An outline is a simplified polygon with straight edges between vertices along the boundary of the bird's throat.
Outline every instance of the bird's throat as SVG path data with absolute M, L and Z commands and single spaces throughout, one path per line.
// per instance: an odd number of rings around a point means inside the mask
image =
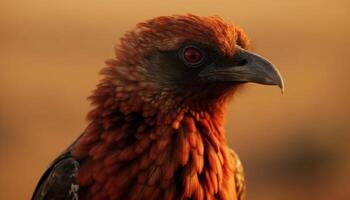
M 111 85 L 105 84 L 99 86 L 91 98 L 96 108 L 89 113 L 88 118 L 90 122 L 83 135 L 72 148 L 72 155 L 82 162 L 76 178 L 77 183 L 82 186 L 82 190 L 87 199 L 93 198 L 102 199 L 167 199 L 190 198 L 201 199 L 205 196 L 234 196 L 233 184 L 234 162 L 230 156 L 229 149 L 225 143 L 224 131 L 222 126 L 224 114 L 222 109 L 200 111 L 182 107 L 173 107 L 168 105 L 167 109 L 160 107 L 155 107 L 138 99 L 131 100 L 127 98 L 122 102 L 123 96 Z M 119 103 L 114 99 L 119 95 Z

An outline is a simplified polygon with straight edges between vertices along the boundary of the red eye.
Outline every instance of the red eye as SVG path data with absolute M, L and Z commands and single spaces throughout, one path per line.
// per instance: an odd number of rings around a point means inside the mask
M 188 46 L 190 47 L 185 47 L 183 51 L 183 57 L 185 61 L 187 64 L 194 65 L 199 64 L 203 59 L 203 54 L 201 50 L 196 47 L 192 46 Z

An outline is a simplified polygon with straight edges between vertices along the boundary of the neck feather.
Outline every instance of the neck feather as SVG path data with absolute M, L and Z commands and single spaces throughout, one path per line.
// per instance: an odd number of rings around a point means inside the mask
M 224 103 L 219 103 L 204 110 L 198 108 L 192 109 L 179 103 L 179 99 L 162 96 L 157 104 L 153 99 L 148 99 L 141 96 L 150 91 L 134 90 L 133 85 L 120 89 L 111 78 L 107 76 L 98 87 L 90 98 L 95 107 L 88 115 L 89 124 L 84 133 L 72 149 L 72 154 L 83 162 L 76 178 L 78 183 L 87 191 L 84 195 L 93 198 L 103 199 L 150 198 L 157 199 L 188 198 L 203 199 L 200 197 L 221 197 L 220 199 L 231 198 L 234 193 L 232 186 L 234 185 L 232 176 L 234 169 L 230 152 L 225 143 L 225 136 L 223 128 L 224 111 Z

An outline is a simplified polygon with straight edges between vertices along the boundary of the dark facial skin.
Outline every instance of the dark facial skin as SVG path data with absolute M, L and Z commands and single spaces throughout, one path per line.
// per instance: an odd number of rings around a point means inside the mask
M 146 58 L 147 62 L 146 63 L 149 74 L 149 78 L 154 79 L 164 87 L 169 88 L 185 89 L 189 87 L 211 85 L 224 85 L 228 86 L 238 84 L 249 82 L 270 85 L 278 85 L 283 91 L 283 82 L 279 73 L 270 62 L 263 58 L 244 49 L 237 45 L 235 53 L 233 56 L 226 56 L 219 52 L 215 47 L 193 42 L 188 42 L 180 45 L 177 49 L 168 51 L 155 51 L 149 54 Z M 189 48 L 196 50 L 201 54 L 202 58 L 197 62 L 193 63 L 186 60 L 185 50 Z
M 218 53 L 215 49 L 202 44 L 188 42 L 183 44 L 177 49 L 169 51 L 155 51 L 151 53 L 147 57 L 147 66 L 150 78 L 155 79 L 163 86 L 169 88 L 179 88 L 202 84 L 204 83 L 198 75 L 205 66 L 213 65 L 218 59 Z M 202 55 L 202 60 L 194 65 L 187 62 L 184 57 L 184 50 L 189 47 L 194 47 L 198 49 Z

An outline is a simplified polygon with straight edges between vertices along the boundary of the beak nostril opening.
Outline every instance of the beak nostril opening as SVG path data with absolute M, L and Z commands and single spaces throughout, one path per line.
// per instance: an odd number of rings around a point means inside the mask
M 248 60 L 246 59 L 243 59 L 239 60 L 237 64 L 239 65 L 237 66 L 243 66 L 247 64 L 248 62 Z
M 249 58 L 245 55 L 242 53 L 238 53 L 233 57 L 232 61 L 233 66 L 243 66 L 248 64 L 249 60 Z

